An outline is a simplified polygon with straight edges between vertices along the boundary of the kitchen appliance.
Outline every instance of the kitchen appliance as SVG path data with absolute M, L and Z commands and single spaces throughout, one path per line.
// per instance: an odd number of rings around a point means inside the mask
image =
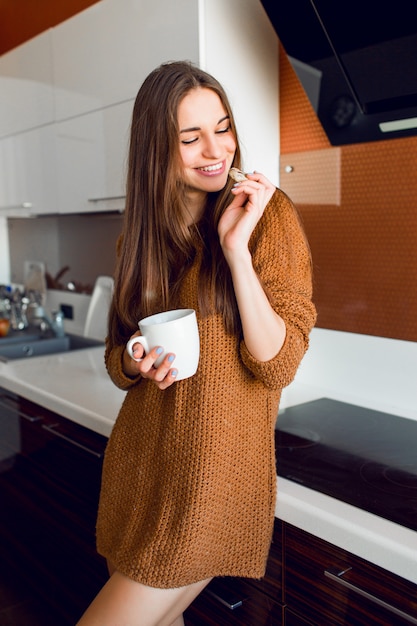
M 276 432 L 276 454 L 278 475 L 414 530 L 417 530 L 417 421 L 327 398 L 320 399 L 287 408 L 279 413 Z
M 343 5 L 333 0 L 292 0 L 288 2 L 278 2 L 274 0 L 261 0 L 263 5 L 308 96 L 332 144 L 339 145 L 417 135 L 417 4 L 408 0 L 397 0 L 390 8 L 374 0 L 351 0 Z
M 104 341 L 107 334 L 107 321 L 109 308 L 113 291 L 114 280 L 108 276 L 99 276 L 96 280 L 86 317 L 84 329 L 84 336 L 99 340 Z
M 44 305 L 46 297 L 46 289 L 47 289 L 45 273 L 45 263 L 38 261 L 24 261 L 24 289 L 26 293 L 33 292 L 39 294 L 40 304 Z

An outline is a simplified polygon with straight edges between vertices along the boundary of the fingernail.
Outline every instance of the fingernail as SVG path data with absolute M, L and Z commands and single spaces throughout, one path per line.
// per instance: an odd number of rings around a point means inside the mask
M 175 359 L 175 356 L 173 355 L 169 355 L 168 357 L 168 361 L 171 362 Z
M 163 348 L 162 347 L 158 347 L 156 350 L 157 354 L 161 354 L 163 352 Z
M 175 369 L 174 369 L 172 370 L 171 371 L 171 376 L 176 377 L 178 373 L 179 372 Z

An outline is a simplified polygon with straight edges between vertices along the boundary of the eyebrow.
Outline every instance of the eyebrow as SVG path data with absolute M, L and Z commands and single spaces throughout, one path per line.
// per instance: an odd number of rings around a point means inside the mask
M 202 129 L 199 127 L 191 127 L 189 128 L 188 128 L 180 130 L 180 135 L 181 133 L 194 132 Z M 224 121 L 230 119 L 230 117 L 229 115 L 225 115 L 225 116 L 218 120 L 217 125 L 218 125 Z

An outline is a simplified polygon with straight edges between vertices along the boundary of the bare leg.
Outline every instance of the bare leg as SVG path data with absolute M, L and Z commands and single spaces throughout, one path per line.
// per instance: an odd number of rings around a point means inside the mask
M 76 626 L 115 626 L 119 624 L 125 624 L 129 626 L 183 626 L 183 620 L 182 615 L 184 611 L 204 588 L 210 580 L 201 581 L 188 586 L 174 589 L 158 589 L 142 585 L 115 571 L 80 620 Z

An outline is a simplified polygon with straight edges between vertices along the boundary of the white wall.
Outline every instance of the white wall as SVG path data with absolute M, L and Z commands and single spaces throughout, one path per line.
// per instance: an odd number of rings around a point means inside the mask
M 259 0 L 199 0 L 200 22 L 200 66 L 218 79 L 226 90 L 232 106 L 241 143 L 245 171 L 262 171 L 274 184 L 278 185 L 279 167 L 278 61 L 278 38 Z
M 408 418 L 417 420 L 417 342 L 404 341 L 372 336 L 315 328 L 311 334 L 310 348 L 302 362 L 294 382 L 283 393 L 281 408 L 321 397 L 329 397 Z
M 7 218 L 0 216 L 0 284 L 9 284 L 11 279 L 10 274 L 9 244 L 8 237 Z
M 64 319 L 64 327 L 66 332 L 78 335 L 83 335 L 89 304 L 90 306 L 91 296 L 83 294 L 74 293 L 67 291 L 48 290 L 45 306 L 46 311 L 50 312 L 60 310 L 63 304 L 72 308 L 72 319 Z

